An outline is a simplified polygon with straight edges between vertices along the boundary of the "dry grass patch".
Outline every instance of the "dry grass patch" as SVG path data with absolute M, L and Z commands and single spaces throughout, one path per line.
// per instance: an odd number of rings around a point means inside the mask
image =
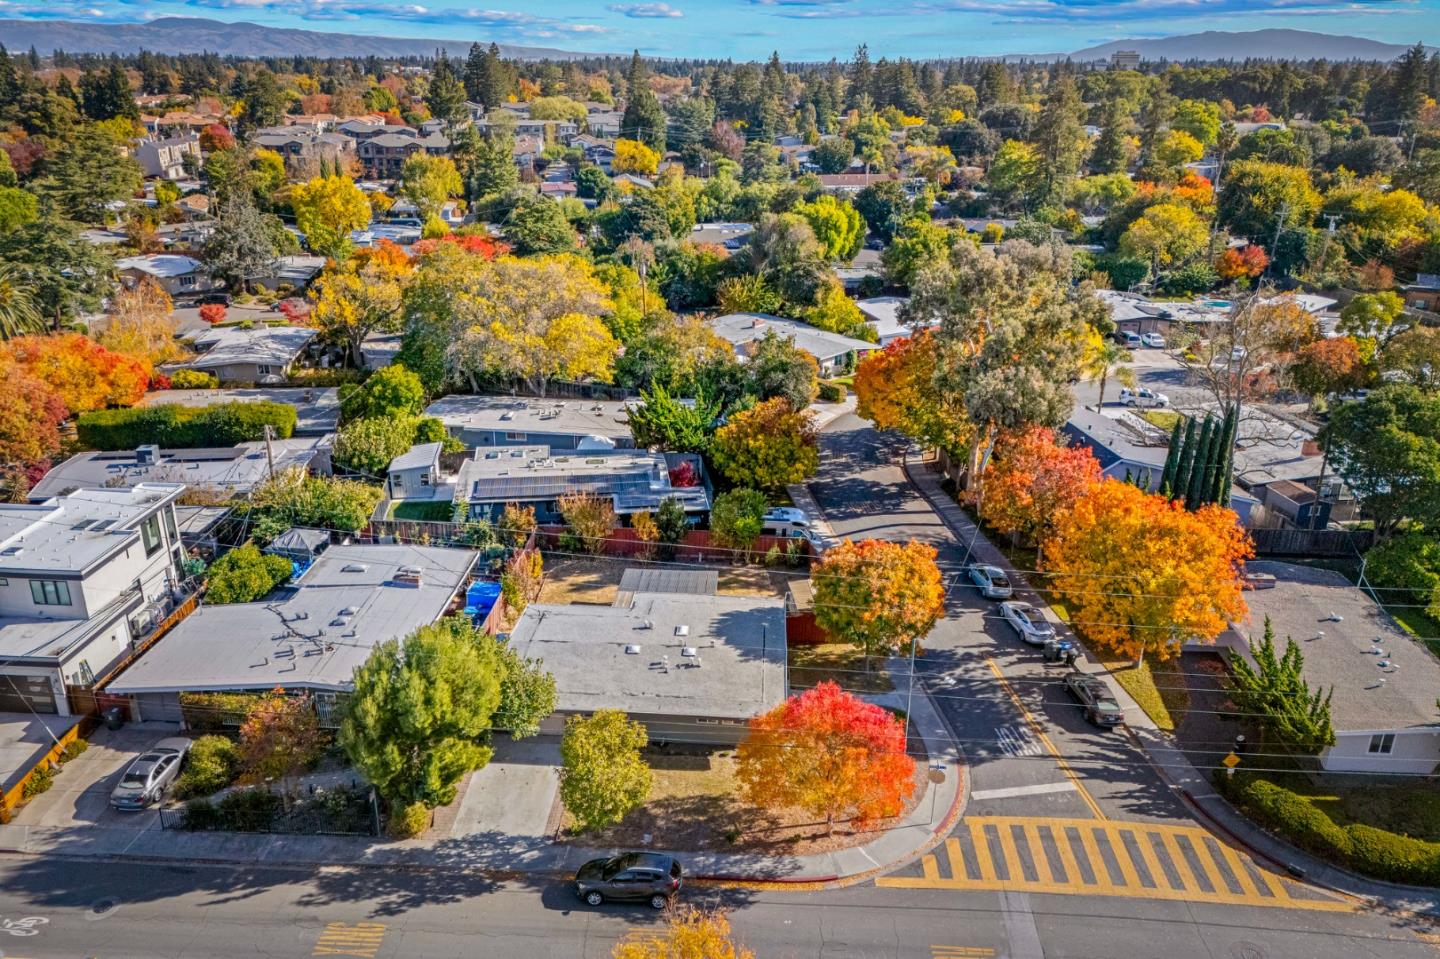
M 632 560 L 596 559 L 556 559 L 548 554 L 545 558 L 544 580 L 536 602 L 544 604 L 576 604 L 611 605 L 616 598 L 619 583 L 625 569 L 641 564 Z
M 787 591 L 787 579 L 784 574 L 757 567 L 735 567 L 721 570 L 718 575 L 718 594 L 723 595 L 752 596 L 767 598 L 784 599 Z
M 834 681 L 845 690 L 859 693 L 888 692 L 895 688 L 886 668 L 884 657 L 866 657 L 853 645 L 842 642 L 810 645 L 792 645 L 788 647 L 789 683 L 794 690 L 809 688 L 828 680 Z

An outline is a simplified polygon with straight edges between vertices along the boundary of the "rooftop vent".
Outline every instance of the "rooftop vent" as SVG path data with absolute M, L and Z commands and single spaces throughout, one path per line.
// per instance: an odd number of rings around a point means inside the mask
M 143 444 L 136 447 L 135 451 L 137 464 L 142 465 L 151 465 L 159 462 L 160 447 L 155 444 Z
M 366 572 L 368 567 L 364 564 L 352 563 L 342 567 L 342 572 L 353 573 L 361 573 Z
M 20 555 L 23 551 L 23 546 L 9 546 L 0 551 L 0 556 L 4 556 L 11 557 Z
M 506 411 L 501 413 L 500 420 L 505 421 L 510 421 L 514 419 L 514 413 L 511 411 Z
M 688 625 L 682 624 L 675 627 L 675 635 L 679 637 L 685 637 L 689 635 L 689 629 Z
M 682 657 L 694 658 L 698 657 L 698 651 L 696 647 L 688 646 L 684 646 L 681 650 Z
M 630 655 L 638 655 L 641 651 L 641 646 L 638 644 L 626 644 L 624 647 L 625 654 Z

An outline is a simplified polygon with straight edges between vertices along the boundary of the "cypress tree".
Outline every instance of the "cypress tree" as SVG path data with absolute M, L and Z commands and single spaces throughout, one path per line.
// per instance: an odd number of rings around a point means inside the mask
M 1170 496 L 1174 487 L 1181 448 L 1183 441 L 1183 432 L 1187 418 L 1183 416 L 1177 416 L 1169 441 L 1166 460 L 1164 465 L 1159 492 L 1166 497 Z
M 1226 412 L 1219 453 L 1219 469 L 1215 484 L 1213 500 L 1218 506 L 1229 507 L 1234 461 L 1234 451 L 1238 421 L 1238 413 L 1235 406 L 1231 406 Z
M 1186 508 L 1192 510 L 1198 507 L 1205 491 L 1204 480 L 1208 456 L 1214 430 L 1213 418 L 1207 415 L 1203 423 L 1196 445 L 1191 469 L 1187 481 L 1185 499 Z
M 1201 478 L 1202 485 L 1194 508 L 1213 503 L 1217 475 L 1221 467 L 1221 446 L 1223 426 L 1217 421 L 1212 432 L 1206 453 L 1205 470 Z
M 1167 495 L 1172 499 L 1182 498 L 1188 490 L 1191 472 L 1194 464 L 1196 432 L 1196 419 L 1192 417 L 1186 419 L 1176 471 L 1170 491 Z

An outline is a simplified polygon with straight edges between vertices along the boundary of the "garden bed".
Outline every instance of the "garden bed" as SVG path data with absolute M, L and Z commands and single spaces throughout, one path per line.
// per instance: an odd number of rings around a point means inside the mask
M 310 835 L 374 835 L 370 787 L 363 784 L 342 783 L 326 788 L 304 789 L 286 806 L 279 794 L 264 787 L 242 787 L 227 792 L 218 798 L 191 800 L 181 808 L 162 811 L 162 824 L 167 828 L 180 828 L 189 831 L 223 831 L 279 833 Z
M 654 785 L 650 798 L 618 824 L 600 831 L 573 834 L 573 820 L 563 811 L 551 817 L 560 841 L 586 846 L 639 849 L 650 848 L 680 851 L 754 852 L 768 854 L 809 855 L 862 845 L 896 824 L 896 819 L 879 820 L 860 828 L 849 822 L 838 823 L 832 835 L 824 822 L 801 810 L 774 812 L 755 808 L 740 799 L 734 750 L 705 751 L 702 747 L 659 749 L 651 746 L 643 752 L 654 773 Z M 900 820 L 923 799 L 928 785 L 923 744 L 912 736 L 911 747 L 916 763 L 914 792 Z

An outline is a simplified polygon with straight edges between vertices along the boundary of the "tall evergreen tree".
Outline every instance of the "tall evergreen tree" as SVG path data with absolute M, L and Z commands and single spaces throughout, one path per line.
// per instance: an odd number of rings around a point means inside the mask
M 658 152 L 664 153 L 666 145 L 666 117 L 657 97 L 648 84 L 648 72 L 637 50 L 633 54 L 626 80 L 627 100 L 620 127 L 620 137 L 643 142 Z
M 1101 130 L 1089 160 L 1089 168 L 1096 173 L 1123 172 L 1128 165 L 1129 157 L 1128 139 L 1133 122 L 1122 99 L 1111 95 L 1104 103 L 1101 121 Z
M 1051 86 L 1032 133 L 1032 139 L 1039 159 L 1035 201 L 1042 206 L 1054 206 L 1063 202 L 1070 183 L 1078 171 L 1088 146 L 1088 140 L 1081 122 L 1083 105 L 1072 76 L 1068 72 L 1060 75 Z
M 1334 687 L 1327 692 L 1318 687 L 1312 690 L 1303 675 L 1304 657 L 1298 644 L 1287 636 L 1285 653 L 1277 656 L 1272 625 L 1267 615 L 1261 643 L 1250 642 L 1250 647 L 1256 666 L 1252 667 L 1243 656 L 1232 657 L 1233 697 L 1240 711 L 1258 717 L 1263 730 L 1281 745 L 1315 754 L 1335 742 L 1330 705 Z
M 1217 473 L 1212 500 L 1216 504 L 1223 507 L 1229 507 L 1233 476 L 1234 452 L 1238 423 L 1237 409 L 1232 405 L 1227 411 L 1221 433 Z
M 868 46 L 862 43 L 857 47 L 847 72 L 847 95 L 848 105 L 853 108 L 858 108 L 861 98 L 866 97 L 873 99 L 873 89 L 874 71 L 869 58 Z
M 1184 434 L 1181 444 L 1181 450 L 1170 493 L 1172 500 L 1184 497 L 1189 487 L 1190 477 L 1194 466 L 1197 425 L 1197 419 L 1192 417 L 1185 420 Z
M 1175 487 L 1176 475 L 1179 463 L 1184 430 L 1187 418 L 1183 416 L 1178 416 L 1173 427 L 1168 446 L 1166 459 L 1163 469 L 1159 492 L 1166 497 L 1171 496 Z
M 425 97 L 426 104 L 433 116 L 443 121 L 452 129 L 464 122 L 468 115 L 466 104 L 466 92 L 449 60 L 441 49 L 432 70 L 429 85 Z
M 1200 476 L 1200 485 L 1194 503 L 1189 505 L 1192 510 L 1213 502 L 1215 487 L 1220 466 L 1219 462 L 1223 428 L 1217 421 L 1212 429 L 1206 451 L 1204 472 Z

